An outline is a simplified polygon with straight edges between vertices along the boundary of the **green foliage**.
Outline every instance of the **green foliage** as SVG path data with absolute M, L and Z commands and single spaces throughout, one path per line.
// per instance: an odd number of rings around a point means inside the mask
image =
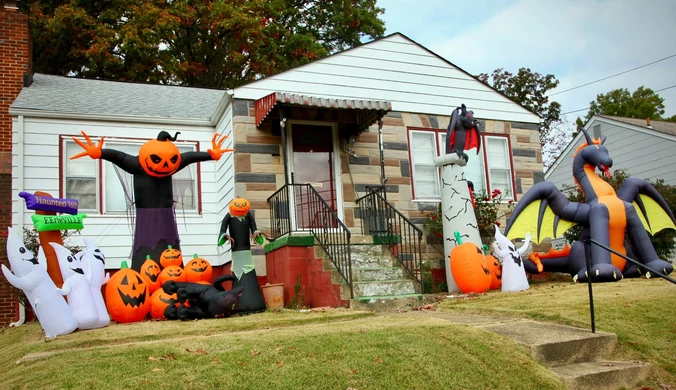
M 665 229 L 653 236 L 649 235 L 651 241 L 658 255 L 663 258 L 670 259 L 676 252 L 676 231 L 669 229 Z M 672 212 L 676 215 L 676 186 L 672 186 L 665 183 L 663 179 L 659 179 L 654 182 L 648 181 L 660 194 L 668 204 Z M 608 183 L 617 191 L 625 180 L 631 176 L 622 170 L 616 170 L 612 175 L 610 179 L 607 179 L 601 175 L 598 175 Z M 568 200 L 578 202 L 584 202 L 584 196 L 578 187 L 569 186 L 563 189 L 564 193 L 567 193 Z M 568 231 L 564 235 L 569 242 L 573 242 L 578 240 L 582 230 L 581 226 L 575 226 Z
M 305 301 L 305 296 L 302 290 L 302 274 L 298 274 L 294 286 L 294 294 L 290 299 L 287 307 L 294 310 L 299 310 L 303 308 Z
M 590 102 L 590 109 L 585 117 L 585 121 L 589 120 L 594 114 L 644 119 L 649 118 L 656 120 L 661 120 L 664 113 L 664 99 L 651 89 L 640 86 L 631 94 L 627 88 L 616 89 L 604 94 L 598 94 L 595 100 Z
M 554 140 L 555 136 L 551 130 L 560 122 L 561 106 L 558 102 L 550 102 L 548 96 L 546 96 L 547 92 L 557 87 L 559 83 L 553 74 L 542 75 L 527 68 L 520 68 L 517 74 L 513 74 L 501 68 L 494 70 L 492 74 L 483 73 L 477 76 L 478 79 L 490 85 L 494 88 L 503 93 L 512 100 L 520 104 L 543 119 L 540 130 L 540 139 L 542 146 Z
M 379 17 L 385 10 L 376 6 L 376 0 L 250 0 L 246 1 L 206 0 L 146 1 L 116 0 L 105 2 L 85 2 L 77 0 L 58 2 L 39 0 L 30 4 L 35 71 L 51 74 L 217 88 L 232 88 L 252 81 L 360 44 L 363 37 L 379 38 L 386 29 Z

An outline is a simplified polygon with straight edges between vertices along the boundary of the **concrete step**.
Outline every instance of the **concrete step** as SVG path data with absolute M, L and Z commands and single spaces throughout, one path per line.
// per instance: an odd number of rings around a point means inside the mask
M 363 244 L 361 245 L 350 245 L 352 257 L 357 256 L 367 257 L 374 256 L 380 256 L 384 254 L 384 249 L 381 245 L 369 244 Z
M 396 296 L 416 293 L 414 282 L 410 280 L 396 280 L 394 281 L 380 281 L 358 282 L 353 282 L 353 288 L 355 297 L 391 296 Z
M 561 325 L 543 323 L 532 321 L 521 321 L 511 323 L 486 325 L 480 328 L 506 336 L 513 339 L 530 351 L 533 357 L 541 363 L 550 367 L 560 366 L 593 361 L 598 361 L 609 358 L 615 349 L 617 342 L 617 336 L 611 333 L 599 332 L 593 333 L 588 329 L 584 329 Z
M 350 308 L 357 310 L 372 310 L 378 312 L 391 312 L 405 309 L 409 310 L 413 307 L 419 306 L 423 301 L 423 294 L 405 294 L 407 295 L 391 296 L 381 296 L 361 297 L 350 300 Z
M 353 276 L 355 282 L 374 281 L 386 281 L 403 280 L 403 272 L 401 268 L 395 267 L 377 267 L 375 268 L 357 268 L 352 270 Z
M 554 367 L 550 368 L 553 372 L 562 378 L 568 389 L 575 390 L 611 390 L 625 388 L 633 388 L 640 382 L 646 379 L 651 375 L 652 367 L 649 363 L 636 361 L 632 362 L 614 361 L 597 361 L 595 362 L 586 362 Z
M 369 235 L 352 235 L 350 239 L 350 245 L 369 244 L 373 244 L 373 236 Z

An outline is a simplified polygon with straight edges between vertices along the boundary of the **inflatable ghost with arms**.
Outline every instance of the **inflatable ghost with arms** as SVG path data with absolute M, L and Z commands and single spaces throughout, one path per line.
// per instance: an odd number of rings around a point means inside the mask
M 529 285 L 522 258 L 523 254 L 528 250 L 532 236 L 527 232 L 524 244 L 517 250 L 513 243 L 502 234 L 497 226 L 495 226 L 496 230 L 495 237 L 496 240 L 493 243 L 494 253 L 495 257 L 499 258 L 502 263 L 502 292 L 509 292 L 527 290 Z
M 110 317 L 105 304 L 102 293 L 102 286 L 110 280 L 110 274 L 105 272 L 105 256 L 95 243 L 87 239 L 83 239 L 87 248 L 76 255 L 80 257 L 85 275 L 89 281 L 98 317 L 96 327 L 106 327 L 110 322 Z
M 89 281 L 84 274 L 82 263 L 79 258 L 68 249 L 59 244 L 50 242 L 49 244 L 53 247 L 57 256 L 64 282 L 61 288 L 62 294 L 66 295 L 68 304 L 77 318 L 79 329 L 92 329 L 97 327 L 98 316 Z
M 73 332 L 78 326 L 77 320 L 72 310 L 68 305 L 47 272 L 47 262 L 41 247 L 40 250 L 40 261 L 34 258 L 33 254 L 28 250 L 17 232 L 11 228 L 8 228 L 9 232 L 7 242 L 7 253 L 12 272 L 3 264 L 1 270 L 11 285 L 24 291 L 48 339 Z

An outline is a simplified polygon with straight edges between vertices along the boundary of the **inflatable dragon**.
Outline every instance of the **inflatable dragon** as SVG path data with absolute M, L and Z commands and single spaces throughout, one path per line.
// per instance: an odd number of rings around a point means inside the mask
M 569 272 L 576 282 L 587 281 L 584 240 L 590 238 L 624 255 L 637 260 L 648 268 L 668 274 L 674 270 L 669 262 L 659 259 L 649 237 L 666 228 L 676 229 L 676 222 L 670 208 L 660 194 L 647 181 L 637 178 L 628 178 L 617 192 L 609 184 L 596 174 L 597 167 L 608 179 L 613 162 L 604 144 L 605 138 L 593 140 L 583 128 L 583 133 L 586 141 L 576 151 L 573 158 L 573 173 L 576 183 L 584 194 L 584 203 L 569 201 L 552 182 L 545 181 L 535 184 L 523 197 L 506 224 L 505 235 L 510 239 L 523 238 L 527 232 L 536 232 L 532 240 L 539 244 L 546 238 L 561 238 L 564 232 L 577 224 L 583 228 L 579 241 L 558 256 L 542 256 L 542 261 L 536 253 L 523 263 L 529 273 L 554 272 Z M 649 270 L 638 267 L 596 245 L 591 245 L 592 279 L 596 281 L 616 281 L 626 277 L 651 276 Z

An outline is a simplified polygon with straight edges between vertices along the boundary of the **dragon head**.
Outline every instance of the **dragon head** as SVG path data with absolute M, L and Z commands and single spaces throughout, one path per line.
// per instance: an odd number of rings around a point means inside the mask
M 586 145 L 583 145 L 579 151 L 585 163 L 592 165 L 600 170 L 608 180 L 611 176 L 610 169 L 613 165 L 613 161 L 609 154 L 608 149 L 603 145 L 607 137 L 603 137 L 600 139 L 592 139 L 585 129 L 581 129 L 586 139 Z

